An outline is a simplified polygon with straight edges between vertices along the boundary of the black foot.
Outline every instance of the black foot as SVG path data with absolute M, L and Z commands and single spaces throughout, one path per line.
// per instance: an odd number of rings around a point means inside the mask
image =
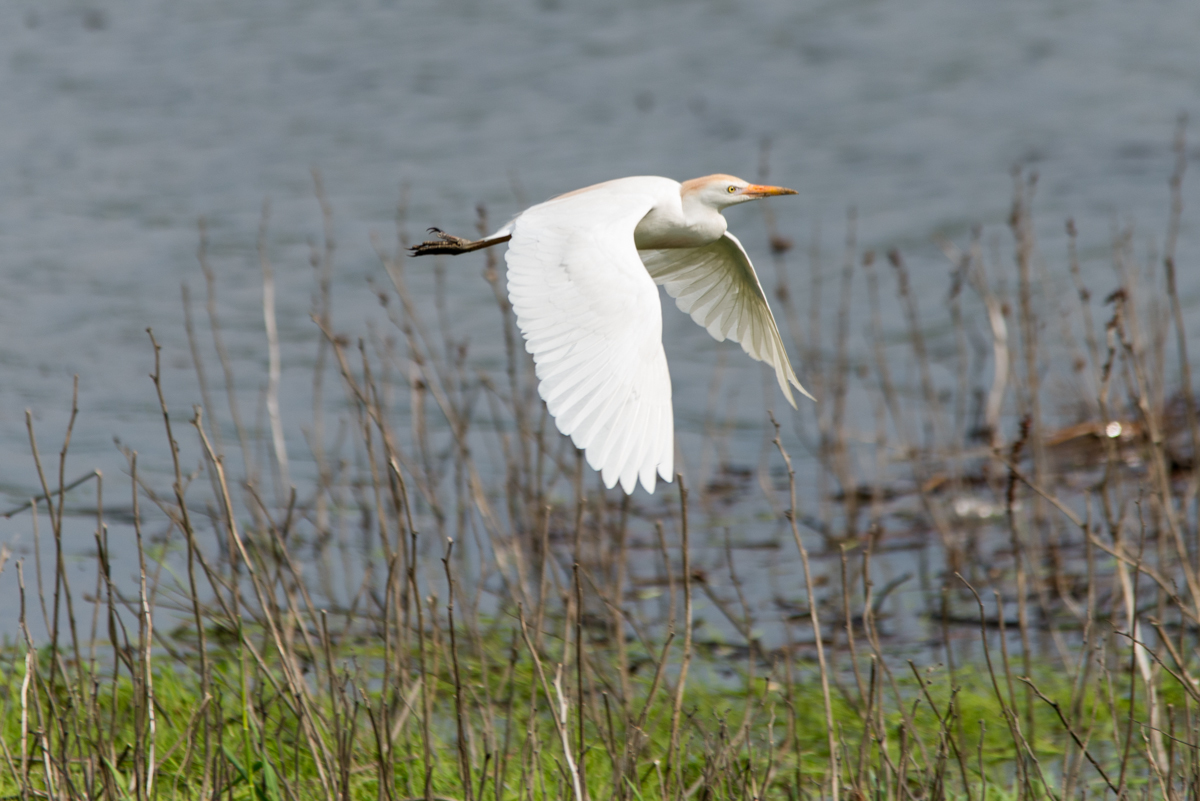
M 455 255 L 473 250 L 475 242 L 467 239 L 451 235 L 435 227 L 431 227 L 427 231 L 435 235 L 438 239 L 425 241 L 409 248 L 409 255 L 414 257 L 418 256 L 440 254 Z

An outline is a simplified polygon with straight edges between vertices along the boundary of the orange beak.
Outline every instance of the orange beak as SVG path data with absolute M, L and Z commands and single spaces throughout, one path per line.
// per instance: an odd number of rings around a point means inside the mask
M 798 194 L 795 190 L 781 187 L 751 184 L 742 190 L 741 194 L 748 197 L 759 198 L 780 195 L 787 195 Z

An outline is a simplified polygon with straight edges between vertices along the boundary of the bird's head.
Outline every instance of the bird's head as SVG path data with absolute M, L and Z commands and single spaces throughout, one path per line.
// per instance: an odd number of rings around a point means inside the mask
M 682 185 L 681 194 L 685 200 L 700 203 L 718 210 L 737 204 L 770 196 L 796 194 L 794 190 L 781 187 L 752 184 L 731 175 L 716 174 L 685 181 Z

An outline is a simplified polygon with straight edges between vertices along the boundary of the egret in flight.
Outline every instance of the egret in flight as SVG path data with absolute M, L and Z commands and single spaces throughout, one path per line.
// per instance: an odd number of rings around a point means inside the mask
M 411 256 L 465 253 L 507 242 L 507 290 L 518 325 L 536 365 L 539 392 L 560 431 L 571 438 L 610 489 L 617 483 L 629 494 L 639 481 L 652 494 L 658 477 L 673 480 L 673 420 L 671 383 L 662 343 L 661 307 L 656 284 L 663 285 L 679 307 L 718 340 L 733 339 L 753 358 L 771 365 L 787 401 L 795 408 L 791 386 L 812 399 L 794 374 L 766 297 L 749 258 L 721 213 L 726 207 L 774 195 L 797 194 L 790 189 L 752 184 L 733 176 L 716 174 L 679 183 L 668 178 L 645 176 L 613 180 L 570 192 L 529 208 L 492 235 L 473 241 L 429 229 L 437 237 L 411 248 Z

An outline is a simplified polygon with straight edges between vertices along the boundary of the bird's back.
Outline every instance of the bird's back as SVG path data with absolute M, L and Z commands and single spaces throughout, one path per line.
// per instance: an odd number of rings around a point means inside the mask
M 549 204 L 561 200 L 588 193 L 598 192 L 633 193 L 649 195 L 663 202 L 669 202 L 672 197 L 678 198 L 682 187 L 680 183 L 668 178 L 657 176 L 632 176 L 602 182 L 568 192 L 554 197 L 545 202 Z

